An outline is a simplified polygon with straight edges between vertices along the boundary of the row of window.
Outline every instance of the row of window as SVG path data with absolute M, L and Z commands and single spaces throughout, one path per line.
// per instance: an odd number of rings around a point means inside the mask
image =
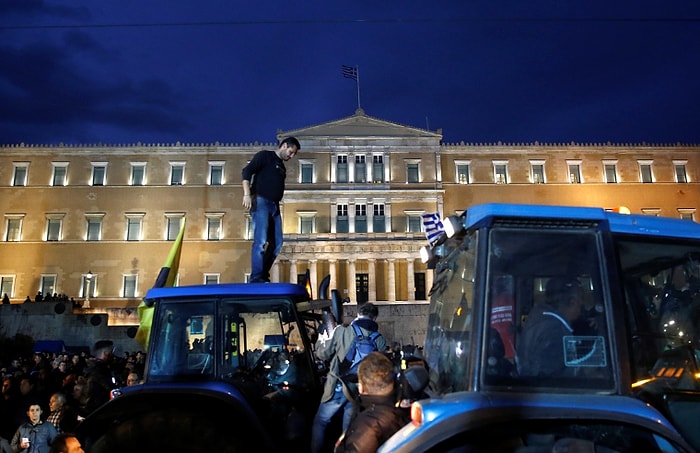
M 99 297 L 98 282 L 98 277 L 92 273 L 87 273 L 81 276 L 81 289 L 78 298 L 92 298 Z M 122 283 L 119 297 L 128 298 L 133 298 L 140 297 L 138 290 L 138 275 L 134 274 L 122 274 Z M 43 294 L 54 294 L 58 292 L 57 279 L 57 275 L 53 274 L 41 274 L 39 281 L 39 291 Z M 15 286 L 15 275 L 0 275 L 0 294 L 8 294 L 8 297 L 14 298 L 17 297 L 14 290 Z M 216 273 L 204 273 L 203 284 L 218 284 L 220 279 L 220 275 Z M 246 281 L 250 275 L 246 274 Z
M 385 216 L 384 204 L 374 204 L 369 217 L 367 213 L 367 204 L 354 204 L 354 215 L 348 215 L 348 204 L 337 204 L 334 220 L 335 233 L 350 233 L 386 232 L 391 230 L 390 218 Z M 124 241 L 138 241 L 142 240 L 145 213 L 126 213 L 125 218 L 125 226 Z M 42 239 L 49 242 L 62 240 L 64 214 L 60 213 L 46 214 L 46 224 Z M 104 213 L 87 213 L 85 217 L 85 241 L 102 241 Z M 5 242 L 17 242 L 22 240 L 22 230 L 25 214 L 5 214 Z M 205 240 L 223 240 L 223 213 L 205 213 Z M 317 232 L 316 223 L 316 211 L 298 211 L 298 234 L 312 234 Z M 166 214 L 164 239 L 174 241 L 179 232 L 185 215 L 177 212 L 177 214 Z M 417 233 L 422 232 L 422 211 L 407 211 L 405 217 L 405 231 Z M 252 239 L 252 218 L 246 215 L 245 239 Z
M 456 172 L 456 182 L 460 184 L 469 184 L 473 182 L 471 174 L 471 163 L 467 160 L 456 160 L 455 164 Z M 547 182 L 544 160 L 530 160 L 530 183 L 541 184 Z M 603 160 L 603 182 L 608 183 L 620 183 L 617 160 Z M 493 161 L 493 182 L 497 184 L 506 184 L 510 183 L 507 161 Z M 639 182 L 646 183 L 654 183 L 653 160 L 638 160 L 639 176 Z M 568 182 L 572 184 L 580 184 L 584 182 L 582 174 L 580 160 L 567 160 Z M 675 183 L 688 183 L 687 167 L 687 161 L 673 160 Z
M 371 215 L 367 216 L 367 204 L 354 204 L 354 212 L 348 210 L 349 205 L 344 203 L 336 204 L 335 215 L 331 217 L 332 227 L 331 233 L 383 233 L 391 231 L 391 217 L 385 214 L 385 207 L 382 203 L 372 205 Z M 124 241 L 142 241 L 143 224 L 145 213 L 126 213 Z M 47 214 L 43 240 L 51 242 L 62 240 L 64 214 Z M 85 215 L 85 241 L 102 241 L 103 220 L 104 212 Z M 205 218 L 205 240 L 223 240 L 223 213 L 206 213 Z M 24 219 L 24 214 L 6 214 L 5 242 L 18 242 L 22 240 L 22 226 Z M 302 234 L 311 234 L 318 233 L 316 225 L 316 211 L 298 211 L 297 233 Z M 185 214 L 166 214 L 164 238 L 170 241 L 175 240 L 180 230 Z M 405 227 L 403 231 L 411 233 L 419 233 L 424 231 L 422 219 L 423 211 L 404 211 Z M 682 219 L 694 221 L 695 215 L 695 208 L 678 208 L 678 216 Z M 244 239 L 252 240 L 252 218 L 246 215 L 246 223 Z M 658 208 L 642 208 L 642 214 L 656 216 L 662 214 Z
M 98 284 L 98 276 L 89 272 L 81 276 L 81 287 L 78 297 L 83 299 L 99 297 Z M 122 283 L 119 297 L 126 298 L 134 298 L 141 297 L 138 290 L 138 274 L 122 274 Z M 356 291 L 356 300 L 360 303 L 368 301 L 370 284 L 369 279 L 369 274 L 363 273 L 355 273 Z M 39 281 L 39 291 L 43 294 L 58 294 L 57 274 L 41 274 Z M 414 277 L 414 296 L 416 300 L 426 300 L 426 278 L 424 272 L 415 272 Z M 14 290 L 15 286 L 15 275 L 0 275 L 0 294 L 6 294 L 13 299 L 17 297 Z M 220 283 L 220 273 L 203 273 L 203 284 L 211 285 Z M 297 283 L 303 286 L 306 282 L 306 273 L 297 274 Z M 244 281 L 249 282 L 250 274 L 245 272 Z M 179 286 L 177 275 L 175 285 Z
M 385 168 L 383 155 L 374 155 L 372 164 L 368 166 L 364 155 L 355 155 L 355 165 L 348 165 L 347 155 L 338 155 L 336 164 L 331 170 L 331 181 L 335 183 L 383 183 L 390 180 Z M 68 186 L 68 162 L 52 162 L 53 169 L 50 186 Z M 455 183 L 468 184 L 474 182 L 471 172 L 471 162 L 467 160 L 455 160 Z M 207 185 L 221 185 L 225 183 L 224 172 L 225 162 L 210 160 Z M 309 160 L 299 159 L 299 183 L 316 183 L 316 164 Z M 92 171 L 90 184 L 94 186 L 107 186 L 107 162 L 92 162 Z M 135 186 L 143 186 L 147 183 L 145 162 L 132 162 L 129 184 Z M 497 184 L 508 184 L 510 180 L 508 170 L 508 161 L 494 160 L 493 165 L 493 182 Z M 406 183 L 422 183 L 420 159 L 406 159 Z M 546 183 L 545 160 L 530 160 L 530 183 Z M 169 185 L 185 185 L 185 162 L 170 162 Z M 27 186 L 29 162 L 15 162 L 12 182 L 12 186 Z M 607 183 L 620 183 L 617 160 L 603 160 L 603 181 Z M 640 183 L 655 183 L 652 160 L 638 160 Z M 580 160 L 567 160 L 568 179 L 571 184 L 583 183 Z M 686 166 L 687 161 L 673 160 L 675 183 L 689 183 Z

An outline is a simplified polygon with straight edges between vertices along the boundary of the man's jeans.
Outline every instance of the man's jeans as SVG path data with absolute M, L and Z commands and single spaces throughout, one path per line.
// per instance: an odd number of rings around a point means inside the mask
M 341 385 L 337 385 L 333 396 L 330 400 L 321 403 L 313 421 L 312 429 L 311 448 L 311 453 L 318 453 L 323 449 L 327 427 L 331 420 L 338 410 L 343 410 L 342 431 L 343 433 L 349 424 L 352 416 L 352 405 L 344 395 Z
M 283 241 L 283 237 L 281 217 L 278 203 L 266 199 L 258 196 L 256 197 L 254 210 L 251 210 L 254 234 L 251 257 L 251 267 L 252 267 L 250 279 L 251 282 L 269 281 L 270 277 L 269 273 L 272 266 L 281 249 Z

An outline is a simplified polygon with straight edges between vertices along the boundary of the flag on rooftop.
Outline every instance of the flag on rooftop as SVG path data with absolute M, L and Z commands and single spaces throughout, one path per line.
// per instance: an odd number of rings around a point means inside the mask
M 425 234 L 431 246 L 434 246 L 444 232 L 444 228 L 442 223 L 441 218 L 438 212 L 428 213 L 422 215 L 422 220 Z
M 356 81 L 357 81 L 358 77 L 358 71 L 356 67 L 354 67 L 343 65 L 342 67 L 342 71 L 343 77 L 352 79 Z

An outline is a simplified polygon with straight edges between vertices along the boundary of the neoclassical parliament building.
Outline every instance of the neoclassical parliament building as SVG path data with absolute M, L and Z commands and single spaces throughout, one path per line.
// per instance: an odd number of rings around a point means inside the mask
M 700 146 L 680 144 L 569 143 L 443 143 L 441 130 L 432 131 L 378 119 L 358 110 L 352 116 L 296 130 L 278 131 L 278 139 L 293 135 L 301 141 L 302 151 L 287 164 L 287 188 L 282 204 L 285 244 L 273 270 L 272 281 L 299 282 L 309 269 L 314 289 L 325 275 L 331 274 L 331 286 L 353 301 L 376 301 L 381 304 L 426 302 L 432 282 L 432 274 L 419 259 L 419 249 L 427 243 L 422 227 L 422 214 L 436 212 L 443 216 L 464 211 L 476 203 L 493 202 L 594 206 L 610 210 L 625 205 L 633 213 L 697 220 L 700 203 Z M 136 144 L 124 145 L 78 145 L 0 144 L 0 212 L 3 222 L 0 250 L 0 291 L 17 304 L 38 293 L 62 293 L 81 301 L 87 297 L 93 306 L 136 306 L 153 283 L 181 227 L 185 229 L 177 285 L 245 282 L 250 275 L 251 221 L 242 204 L 241 169 L 259 149 L 276 149 L 277 144 Z

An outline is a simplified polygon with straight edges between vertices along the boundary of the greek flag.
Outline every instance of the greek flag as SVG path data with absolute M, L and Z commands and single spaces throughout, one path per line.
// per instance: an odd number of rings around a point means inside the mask
M 342 65 L 342 71 L 343 77 L 351 79 L 357 81 L 358 77 L 358 71 L 356 67 L 346 66 L 347 65 Z
M 442 224 L 440 215 L 437 211 L 433 213 L 427 213 L 422 215 L 422 220 L 425 234 L 431 246 L 435 245 L 440 237 L 444 232 L 443 224 Z

